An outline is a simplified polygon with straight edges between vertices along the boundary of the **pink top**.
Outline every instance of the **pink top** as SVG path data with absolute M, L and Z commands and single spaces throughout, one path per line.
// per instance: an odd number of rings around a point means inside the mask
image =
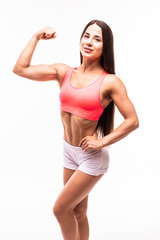
M 60 110 L 63 111 L 68 112 L 81 117 L 87 119 L 95 121 L 99 119 L 104 110 L 104 109 L 101 104 L 100 99 L 100 87 L 107 73 L 105 70 L 100 76 L 99 76 L 97 80 L 90 84 L 84 87 L 78 88 L 72 86 L 70 81 L 74 68 L 72 68 L 68 71 L 67 71 L 62 81 L 62 87 L 61 87 L 59 96 L 60 102 Z

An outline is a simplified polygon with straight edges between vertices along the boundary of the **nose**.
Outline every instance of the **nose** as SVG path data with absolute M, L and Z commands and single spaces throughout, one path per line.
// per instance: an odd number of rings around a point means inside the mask
M 87 46 L 88 45 L 92 45 L 92 39 L 91 38 L 87 38 L 86 41 Z

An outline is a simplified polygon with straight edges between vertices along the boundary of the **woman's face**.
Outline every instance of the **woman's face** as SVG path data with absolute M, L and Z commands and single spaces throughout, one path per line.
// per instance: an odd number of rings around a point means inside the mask
M 103 49 L 103 48 L 102 29 L 96 24 L 91 24 L 86 30 L 83 36 L 82 37 L 80 44 L 80 50 L 83 57 L 95 60 L 100 59 L 102 55 Z

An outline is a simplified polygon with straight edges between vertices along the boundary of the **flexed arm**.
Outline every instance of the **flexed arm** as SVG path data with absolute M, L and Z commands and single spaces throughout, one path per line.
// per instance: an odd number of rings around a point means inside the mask
M 45 40 L 52 39 L 56 37 L 55 32 L 56 34 L 55 30 L 50 27 L 46 27 L 41 30 L 35 33 L 20 55 L 13 69 L 13 72 L 18 75 L 22 77 L 34 80 L 41 81 L 55 80 L 59 80 L 63 77 L 65 72 L 68 70 L 69 66 L 62 64 L 56 63 L 58 64 L 52 64 L 48 65 L 44 64 L 34 65 L 30 65 L 31 59 L 37 44 L 40 39 Z

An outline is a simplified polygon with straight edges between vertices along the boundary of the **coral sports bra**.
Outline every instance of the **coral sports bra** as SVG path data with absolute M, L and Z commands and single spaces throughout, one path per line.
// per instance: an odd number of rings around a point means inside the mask
M 74 68 L 72 68 L 68 71 L 67 71 L 62 81 L 62 87 L 61 87 L 59 96 L 60 102 L 60 110 L 63 111 L 68 112 L 81 117 L 87 119 L 95 121 L 99 119 L 104 110 L 104 109 L 101 104 L 100 99 L 100 87 L 107 73 L 106 71 L 103 72 L 97 79 L 97 80 L 90 84 L 86 86 L 79 88 L 73 87 L 71 84 L 71 78 Z

